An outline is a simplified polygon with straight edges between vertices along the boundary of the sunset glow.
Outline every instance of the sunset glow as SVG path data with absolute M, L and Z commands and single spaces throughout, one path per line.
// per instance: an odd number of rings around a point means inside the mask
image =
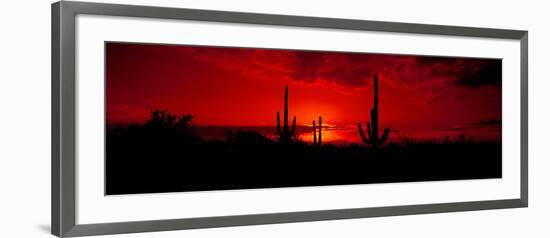
M 424 139 L 439 138 L 446 135 L 455 136 L 464 133 L 476 138 L 500 141 L 501 99 L 501 60 L 486 59 L 450 58 L 417 56 L 311 51 L 187 46 L 119 43 L 107 43 L 106 48 L 107 123 L 142 123 L 149 118 L 151 110 L 161 108 L 179 114 L 192 114 L 195 126 L 259 126 L 275 128 L 277 110 L 283 111 L 284 84 L 289 86 L 289 117 L 296 116 L 298 126 L 303 127 L 302 140 L 312 142 L 312 132 L 305 132 L 319 116 L 323 117 L 324 140 L 329 141 L 359 142 L 355 127 L 358 122 L 365 124 L 370 120 L 369 111 L 373 104 L 373 74 L 378 73 L 380 97 L 380 128 L 390 127 L 395 139 L 407 136 Z
M 169 192 L 204 191 L 380 183 L 502 178 L 502 152 L 501 103 L 502 63 L 500 59 L 486 59 L 291 50 L 123 43 L 106 43 L 106 94 L 105 165 L 106 195 Z

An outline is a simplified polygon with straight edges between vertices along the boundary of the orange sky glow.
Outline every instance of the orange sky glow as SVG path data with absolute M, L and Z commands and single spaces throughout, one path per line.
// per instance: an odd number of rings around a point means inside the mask
M 187 46 L 120 43 L 106 43 L 106 110 L 108 123 L 141 123 L 148 119 L 151 110 L 161 108 L 180 114 L 193 114 L 195 125 L 250 126 L 274 126 L 276 121 L 276 110 L 283 110 L 284 84 L 289 86 L 289 116 L 297 116 L 297 125 L 310 125 L 321 115 L 326 126 L 347 126 L 370 121 L 369 111 L 373 104 L 373 74 L 379 74 L 380 127 L 390 126 L 394 130 L 411 130 L 469 128 L 481 127 L 501 123 L 501 61 L 493 59 L 479 59 L 335 52 Z

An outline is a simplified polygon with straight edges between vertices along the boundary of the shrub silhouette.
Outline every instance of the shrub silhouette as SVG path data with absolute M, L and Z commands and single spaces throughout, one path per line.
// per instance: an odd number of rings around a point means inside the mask
M 225 141 L 229 144 L 236 145 L 242 145 L 244 146 L 268 144 L 274 142 L 256 131 L 231 130 L 225 132 L 224 137 Z
M 183 135 L 188 135 L 190 136 L 195 134 L 194 131 L 193 116 L 189 114 L 184 114 L 179 116 L 166 110 L 162 109 L 156 109 L 151 111 L 151 115 L 149 120 L 145 122 L 144 126 L 152 132 L 167 133 L 173 133 Z
M 364 134 L 361 123 L 358 123 L 358 130 L 362 140 L 364 143 L 376 146 L 382 145 L 388 139 L 390 130 L 389 127 L 385 128 L 381 137 L 379 137 L 379 120 L 378 99 L 379 95 L 378 94 L 378 77 L 376 73 L 374 76 L 374 103 L 373 107 L 370 112 L 371 121 L 367 122 L 367 135 Z

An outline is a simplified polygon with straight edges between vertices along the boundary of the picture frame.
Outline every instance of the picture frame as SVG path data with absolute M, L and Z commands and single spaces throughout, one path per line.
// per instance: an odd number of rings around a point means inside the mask
M 52 162 L 51 172 L 52 176 L 51 220 L 52 234 L 61 237 L 65 237 L 174 230 L 298 222 L 405 215 L 528 207 L 528 201 L 528 98 L 528 31 L 419 24 L 326 18 L 248 13 L 127 5 L 63 1 L 52 4 Z M 520 49 L 520 87 L 521 107 L 520 170 L 520 194 L 519 198 L 460 202 L 340 209 L 301 211 L 292 212 L 200 217 L 189 218 L 82 224 L 77 223 L 77 190 L 86 188 L 77 188 L 76 177 L 76 126 L 77 122 L 76 83 L 76 19 L 77 15 L 88 15 L 158 19 L 202 21 L 218 23 L 226 23 L 331 29 L 378 32 L 502 39 L 519 41 Z

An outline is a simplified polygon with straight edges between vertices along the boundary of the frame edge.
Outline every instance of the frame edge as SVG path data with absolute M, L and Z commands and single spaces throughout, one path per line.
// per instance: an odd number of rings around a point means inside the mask
M 75 157 L 76 120 L 75 115 L 76 110 L 75 103 L 75 18 L 77 14 L 78 8 L 74 8 L 71 2 L 60 1 L 52 4 L 52 119 L 52 218 L 51 233 L 59 237 L 66 237 L 76 226 L 76 214 Z
M 528 203 L 528 130 L 528 81 L 528 36 L 526 31 L 451 26 L 325 18 L 234 12 L 113 4 L 62 1 L 51 4 L 52 32 L 51 38 L 52 82 L 52 155 L 51 233 L 59 237 L 67 237 L 161 231 L 268 224 L 377 217 L 386 216 L 409 215 L 527 207 Z M 92 224 L 76 224 L 75 149 L 76 120 L 75 115 L 75 18 L 77 14 L 87 14 L 153 18 L 163 15 L 167 19 L 185 19 L 189 20 L 271 25 L 328 28 L 334 29 L 378 31 L 423 34 L 451 35 L 473 37 L 485 37 L 520 40 L 521 68 L 521 194 L 519 199 L 498 200 L 399 206 L 296 212 L 195 218 Z
M 521 120 L 520 124 L 521 128 L 521 145 L 520 149 L 521 151 L 520 174 L 521 178 L 520 185 L 520 198 L 523 203 L 524 207 L 528 207 L 528 185 L 529 187 L 528 178 L 528 132 L 529 129 L 528 124 L 528 55 L 528 31 L 524 31 L 520 39 L 520 79 L 521 83 L 520 90 L 520 108 Z
M 481 210 L 515 208 L 523 207 L 523 202 L 519 199 L 511 199 L 509 200 L 500 200 L 435 204 L 415 205 L 350 209 L 325 210 L 283 213 L 260 214 L 246 215 L 179 219 L 124 222 L 77 225 L 69 232 L 65 236 L 70 237 L 115 234 L 135 233 L 192 229 L 256 225 L 275 224 L 295 222 L 308 222 L 332 220 L 352 219 L 407 215 L 415 215 L 435 213 L 457 212 Z
M 185 20 L 219 22 L 283 26 L 296 27 L 307 27 L 349 30 L 407 33 L 414 34 L 432 34 L 452 36 L 479 37 L 483 37 L 509 39 L 518 39 L 523 36 L 524 31 L 516 30 L 474 27 L 410 23 L 349 19 L 274 14 L 239 12 L 211 10 L 163 7 L 155 6 L 131 5 L 100 3 L 63 1 L 64 5 L 77 9 L 77 12 L 83 14 L 107 15 L 131 17 L 158 18 L 161 14 L 163 19 Z
M 60 73 L 60 21 L 60 2 L 56 2 L 51 5 L 51 106 L 52 110 L 51 115 L 51 234 L 58 236 L 60 236 L 60 208 L 61 204 L 60 195 L 60 172 L 59 168 L 60 160 L 60 112 L 59 108 L 60 102 L 60 98 L 59 91 L 60 87 L 59 83 Z

